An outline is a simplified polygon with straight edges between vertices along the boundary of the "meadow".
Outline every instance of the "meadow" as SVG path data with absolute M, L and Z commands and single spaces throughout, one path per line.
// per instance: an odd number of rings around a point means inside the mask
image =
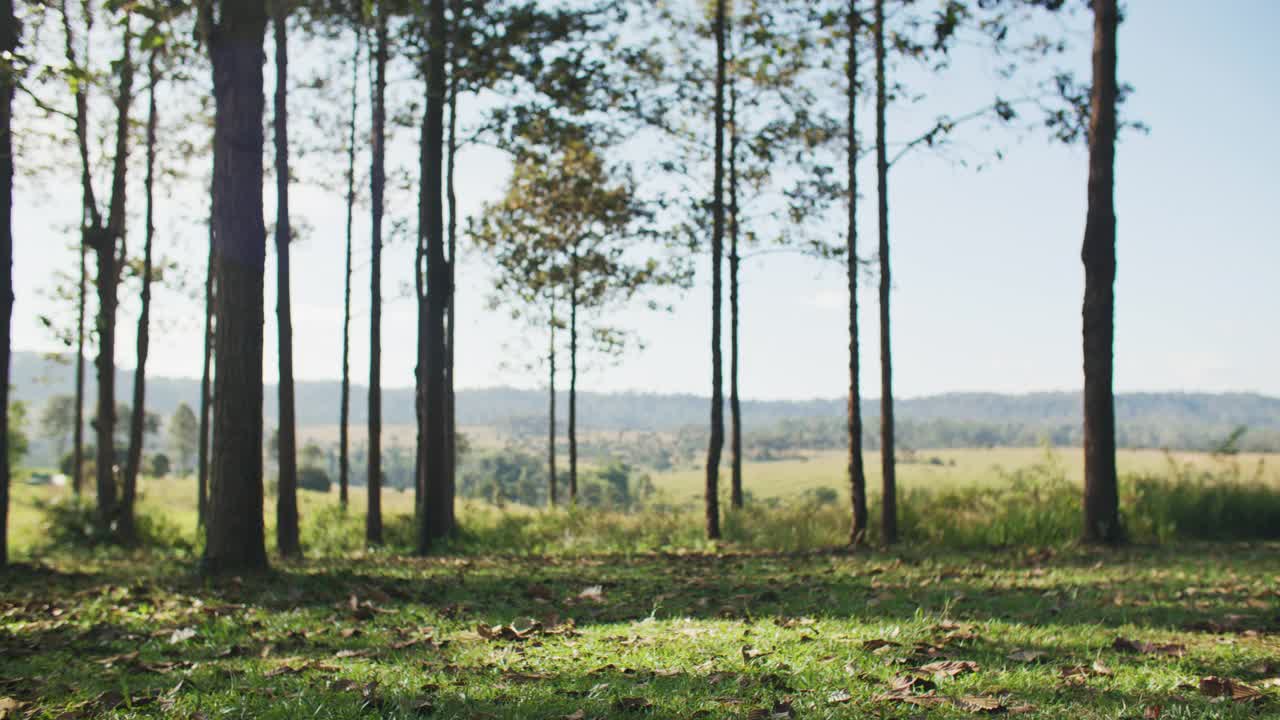
M 0 718 L 427 718 L 587 720 L 591 718 L 956 718 L 1000 714 L 1073 719 L 1276 718 L 1280 704 L 1280 542 L 1264 539 L 1280 513 L 1271 458 L 1122 453 L 1126 505 L 1138 544 L 1117 551 L 1078 546 L 1077 454 L 1035 450 L 928 451 L 902 466 L 904 543 L 891 549 L 847 548 L 847 493 L 836 453 L 746 466 L 749 507 L 725 513 L 725 541 L 704 541 L 689 470 L 657 475 L 654 506 L 636 513 L 461 504 L 461 534 L 432 558 L 412 558 L 412 494 L 385 490 L 386 547 L 364 548 L 362 488 L 353 488 L 348 512 L 338 510 L 335 493 L 300 492 L 305 560 L 274 562 L 269 574 L 216 581 L 199 576 L 193 479 L 143 479 L 141 509 L 147 545 L 132 549 L 92 546 L 86 507 L 69 503 L 65 487 L 18 485 L 10 527 L 18 566 L 0 577 Z M 1203 515 L 1204 526 L 1159 528 Z M 1242 528 L 1248 540 L 1232 542 L 1225 529 Z M 275 508 L 267 500 L 268 546 Z

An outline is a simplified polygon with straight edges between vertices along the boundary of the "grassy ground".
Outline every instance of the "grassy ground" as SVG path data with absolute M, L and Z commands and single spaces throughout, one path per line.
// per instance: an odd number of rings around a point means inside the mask
M 362 718 L 951 718 L 998 712 L 1048 718 L 1275 718 L 1280 711 L 1280 545 L 1184 545 L 1117 552 L 1082 550 L 922 554 L 917 550 L 849 555 L 689 554 L 412 560 L 374 554 L 293 565 L 278 563 L 273 575 L 208 581 L 193 575 L 190 565 L 144 555 L 57 556 L 0 575 L 0 717 Z M 1210 696 L 1226 689 L 1230 680 L 1240 700 Z
M 1033 465 L 1044 459 L 1047 450 L 1040 448 L 996 448 L 982 449 L 921 450 L 916 453 L 916 462 L 897 464 L 898 486 L 905 489 L 989 485 L 1002 482 L 1004 473 Z M 847 486 L 847 455 L 840 451 L 806 453 L 802 458 L 768 462 L 744 463 L 744 488 L 758 498 L 785 497 L 818 488 L 830 487 L 845 491 Z M 1120 450 L 1117 459 L 1120 474 L 1160 474 L 1167 470 L 1169 458 L 1207 468 L 1213 467 L 1220 462 L 1205 453 L 1166 453 L 1156 450 Z M 676 500 L 700 499 L 705 481 L 705 473 L 700 467 L 657 474 L 653 477 L 655 485 Z M 1069 479 L 1079 482 L 1083 477 L 1083 455 L 1078 449 L 1056 449 L 1050 451 L 1066 472 Z M 1250 469 L 1260 461 L 1266 463 L 1271 475 L 1280 485 L 1280 455 L 1241 454 L 1234 459 Z M 881 484 L 880 455 L 875 452 L 863 455 L 869 487 L 876 488 Z M 930 462 L 935 457 L 943 464 L 937 465 Z

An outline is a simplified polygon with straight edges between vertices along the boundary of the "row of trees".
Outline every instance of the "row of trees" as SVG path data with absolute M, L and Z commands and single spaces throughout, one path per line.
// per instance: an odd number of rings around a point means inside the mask
M 79 161 L 83 205 L 75 344 L 84 349 L 89 252 L 95 264 L 97 368 L 95 481 L 99 524 L 130 542 L 145 418 L 145 378 L 152 283 L 159 277 L 153 252 L 160 90 L 195 85 L 193 67 L 212 71 L 213 124 L 204 365 L 197 465 L 200 518 L 206 530 L 205 568 L 214 572 L 265 567 L 262 398 L 265 259 L 265 34 L 271 23 L 275 49 L 274 143 L 280 408 L 277 546 L 284 556 L 299 555 L 290 291 L 290 34 L 350 38 L 354 46 L 347 132 L 345 294 L 339 483 L 342 506 L 348 502 L 349 361 L 360 66 L 369 70 L 370 355 L 366 531 L 369 544 L 381 543 L 381 269 L 387 184 L 388 70 L 397 59 L 412 68 L 421 101 L 414 295 L 418 308 L 416 502 L 419 552 L 426 552 L 455 530 L 456 452 L 453 388 L 457 223 L 456 157 L 465 144 L 485 142 L 509 151 L 515 165 L 506 193 L 465 228 L 497 269 L 496 297 L 547 330 L 551 403 L 548 500 L 557 499 L 554 402 L 559 332 L 567 335 L 570 373 L 568 498 L 577 496 L 576 390 L 580 347 L 620 352 L 627 335 L 602 317 L 652 287 L 688 284 L 694 254 L 709 257 L 712 289 L 710 438 L 706 466 L 706 532 L 720 537 L 719 481 L 725 435 L 721 317 L 725 258 L 729 277 L 731 503 L 743 504 L 738 376 L 739 276 L 744 244 L 780 240 L 788 249 L 844 259 L 850 292 L 849 474 L 852 500 L 850 541 L 859 542 L 868 526 L 859 387 L 858 163 L 866 153 L 857 127 L 864 94 L 874 96 L 883 496 L 882 538 L 896 541 L 890 292 L 889 171 L 907 152 L 941 147 L 965 121 L 1013 124 L 1023 103 L 1045 111 L 1041 124 L 1065 140 L 1087 135 L 1091 145 L 1090 210 L 1085 246 L 1086 538 L 1118 540 L 1110 377 L 1114 220 L 1110 199 L 1119 88 L 1115 80 L 1116 0 L 1096 0 L 1094 79 L 1089 93 L 1058 73 L 1025 99 L 994 99 L 963 115 L 947 115 L 890 154 L 885 122 L 890 103 L 910 94 L 888 76 L 897 60 L 943 71 L 960 43 L 978 44 L 1013 64 L 1064 52 L 1065 43 L 1032 31 L 1035 13 L 1063 11 L 1061 0 L 948 1 L 928 10 L 899 0 L 800 3 L 714 0 L 688 8 L 608 1 L 551 7 L 535 2 L 352 0 L 199 0 L 195 2 L 27 2 L 27 20 L 63 37 L 61 60 L 52 64 L 46 47 L 19 51 L 19 19 L 7 0 L 4 139 L 9 144 L 12 95 L 21 87 L 36 111 L 66 120 Z M 130 156 L 139 73 L 146 84 L 144 219 L 137 363 L 125 467 L 114 464 L 114 356 L 119 290 L 131 257 L 126 250 Z M 662 184 L 646 191 L 626 163 L 609 163 L 605 153 L 635 154 L 637 135 L 674 149 L 645 169 Z M 112 150 L 106 171 L 94 165 L 91 90 L 102 87 L 111 104 Z M 827 211 L 841 205 L 848 211 L 844 243 L 821 237 Z M 460 137 L 457 106 L 464 95 L 476 99 L 483 120 Z M 83 367 L 77 369 L 75 468 L 82 467 Z M 109 71 L 96 70 L 88 55 L 108 42 L 119 52 Z M 835 78 L 844 81 L 843 103 L 817 92 Z M 12 151 L 6 151 L 6 182 L 12 198 Z M 106 206 L 97 194 L 99 177 L 109 178 Z M 869 44 L 873 82 L 863 82 Z M 4 253 L 12 252 L 7 213 Z M 52 89 L 70 87 L 70 101 Z

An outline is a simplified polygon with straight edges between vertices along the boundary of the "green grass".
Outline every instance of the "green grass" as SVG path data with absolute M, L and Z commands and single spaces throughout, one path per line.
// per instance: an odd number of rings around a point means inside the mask
M 1044 448 L 994 448 L 979 449 L 920 450 L 916 454 L 917 462 L 897 464 L 897 482 L 901 489 L 996 485 L 1004 483 L 1004 474 L 1037 464 L 1047 455 Z M 806 452 L 801 458 L 769 462 L 744 462 L 744 490 L 759 498 L 795 496 L 816 488 L 835 488 L 847 494 L 847 454 L 839 451 Z M 1168 468 L 1168 458 L 1200 468 L 1213 469 L 1222 462 L 1205 453 L 1167 453 L 1156 450 L 1121 450 L 1116 457 L 1120 474 L 1131 475 L 1163 474 Z M 676 502 L 694 501 L 702 496 L 706 473 L 700 467 L 653 474 L 654 485 Z M 1079 449 L 1055 449 L 1050 452 L 1074 483 L 1083 480 L 1083 456 Z M 1280 455 L 1242 454 L 1234 458 L 1242 465 L 1250 468 L 1260 461 L 1267 463 L 1272 472 L 1270 479 L 1280 487 Z M 881 461 L 878 451 L 863 454 L 868 488 L 878 488 L 882 482 Z M 935 466 L 927 461 L 936 457 L 944 464 Z M 721 476 L 727 482 L 727 464 Z
M 1092 550 L 841 554 L 644 554 L 406 559 L 376 553 L 278 566 L 271 575 L 211 581 L 193 575 L 190 564 L 144 554 L 56 555 L 0 576 L 0 694 L 32 717 L 191 718 L 766 718 L 789 707 L 797 718 L 958 718 L 972 715 L 963 698 L 984 698 L 1036 718 L 1147 718 L 1159 706 L 1161 718 L 1267 718 L 1280 714 L 1280 696 L 1266 681 L 1280 675 L 1280 545 L 1183 545 L 1112 552 Z M 1258 701 L 1236 702 L 1206 697 L 1198 686 L 1205 677 L 1226 677 L 1261 690 Z M 889 697 L 894 679 L 916 672 L 937 688 L 906 694 L 919 706 Z M 943 660 L 974 662 L 977 670 L 944 678 L 916 668 Z M 1143 654 L 1116 649 L 1116 639 L 1182 646 L 1176 654 Z M 490 627 L 536 628 L 522 637 Z M 1070 681 L 1064 669 L 1087 668 Z

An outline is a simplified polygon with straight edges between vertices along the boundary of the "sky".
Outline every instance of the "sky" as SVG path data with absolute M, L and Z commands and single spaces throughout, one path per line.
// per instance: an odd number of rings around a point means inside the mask
M 1136 89 L 1124 112 L 1150 126 L 1151 133 L 1124 135 L 1117 153 L 1118 276 L 1116 288 L 1115 384 L 1118 391 L 1251 391 L 1280 396 L 1280 164 L 1280 87 L 1274 29 L 1280 26 L 1280 3 L 1269 0 L 1130 0 L 1119 38 L 1119 75 Z M 1084 276 L 1079 257 L 1086 207 L 1087 154 L 1084 148 L 1056 145 L 1041 135 L 974 137 L 976 145 L 1004 147 L 1004 159 L 977 170 L 921 153 L 894 167 L 890 188 L 894 392 L 901 397 L 956 391 L 1027 392 L 1081 387 L 1080 310 Z M 758 399 L 837 397 L 848 391 L 847 293 L 842 263 L 773 254 L 743 262 L 741 394 Z M 341 371 L 343 201 L 341 193 L 299 183 L 290 199 L 296 223 L 310 228 L 292 248 L 295 377 L 300 380 L 336 379 Z M 661 298 L 675 304 L 671 314 L 632 308 L 610 319 L 636 331 L 646 346 L 608 367 L 593 363 L 579 380 L 583 390 L 710 393 L 710 264 L 703 261 L 693 289 Z M 67 311 L 48 298 L 56 273 L 76 266 L 68 232 L 78 217 L 72 180 L 22 184 L 15 199 L 14 350 L 54 351 L 60 347 L 38 317 Z M 493 280 L 485 257 L 468 250 L 458 264 L 458 387 L 543 386 L 546 380 L 525 367 L 543 352 L 544 336 L 488 305 Z M 384 253 L 382 378 L 385 387 L 412 386 L 416 336 L 415 305 L 403 289 L 411 280 L 412 248 L 400 241 Z M 149 375 L 194 378 L 200 374 L 203 310 L 197 291 L 157 293 Z M 892 111 L 890 133 L 991 94 L 989 74 L 963 67 L 930 89 L 931 100 Z M 510 165 L 497 151 L 473 147 L 458 156 L 458 193 L 463 219 L 500 195 Z M 358 384 L 368 377 L 368 214 L 357 214 L 351 369 Z M 196 286 L 202 281 L 207 244 L 202 226 L 176 219 L 161 225 L 160 251 L 185 263 Z M 878 396 L 878 323 L 874 277 L 864 277 L 859 297 L 864 394 Z M 873 166 L 864 161 L 861 170 L 860 253 L 870 258 L 875 237 Z M 268 382 L 277 378 L 273 251 L 267 267 L 264 365 Z M 137 302 L 127 299 L 119 317 L 118 366 L 133 367 Z M 208 201 L 199 194 L 170 189 L 163 198 L 196 217 Z M 415 164 L 416 150 L 407 137 L 390 147 L 393 163 Z M 417 208 L 411 195 L 392 195 L 390 214 L 414 218 Z M 1089 38 L 1076 36 L 1076 56 L 1087 67 Z M 832 241 L 843 241 L 843 223 L 830 225 Z

